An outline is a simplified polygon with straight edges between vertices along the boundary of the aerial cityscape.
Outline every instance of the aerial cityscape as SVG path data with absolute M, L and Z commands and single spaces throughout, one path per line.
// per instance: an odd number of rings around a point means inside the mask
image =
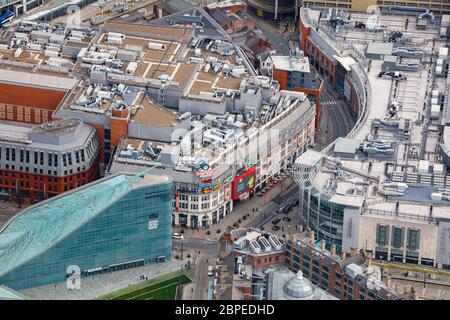
M 229 314 L 251 314 L 251 301 L 304 300 L 450 300 L 450 0 L 320 0 L 0 0 L 0 300 L 111 300 L 236 301 L 247 304 L 223 310 Z M 206 316 L 217 311 L 181 305 L 173 314 Z M 260 314 L 275 312 L 278 305 L 258 305 Z

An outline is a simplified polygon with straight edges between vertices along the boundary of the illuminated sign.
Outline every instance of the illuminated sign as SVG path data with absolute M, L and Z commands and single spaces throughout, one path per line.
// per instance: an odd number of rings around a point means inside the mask
M 234 200 L 239 199 L 242 194 L 249 192 L 253 189 L 254 189 L 256 182 L 256 175 L 255 168 L 253 167 L 249 169 L 246 172 L 232 180 L 232 199 Z
M 199 177 L 209 177 L 213 175 L 215 170 L 212 168 L 211 168 L 209 164 L 204 161 L 195 166 L 196 174 Z
M 207 194 L 211 192 L 212 190 L 212 188 L 211 187 L 207 187 L 205 188 L 204 188 L 200 191 L 204 194 Z

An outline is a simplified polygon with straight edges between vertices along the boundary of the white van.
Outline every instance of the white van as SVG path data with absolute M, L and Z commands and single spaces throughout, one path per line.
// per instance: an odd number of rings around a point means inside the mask
M 213 276 L 213 266 L 209 266 L 208 269 L 208 276 Z

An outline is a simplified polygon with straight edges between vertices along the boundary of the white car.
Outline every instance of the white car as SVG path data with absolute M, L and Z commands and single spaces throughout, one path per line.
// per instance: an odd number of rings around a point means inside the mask
M 172 239 L 173 237 L 173 239 L 177 239 L 182 240 L 184 238 L 182 234 L 178 233 L 173 233 Z

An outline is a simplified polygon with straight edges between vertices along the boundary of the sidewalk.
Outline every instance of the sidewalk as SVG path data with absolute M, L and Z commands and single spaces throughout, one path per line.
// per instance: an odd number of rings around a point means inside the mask
M 209 229 L 199 230 L 185 229 L 184 239 L 204 239 L 212 241 L 217 240 L 220 234 L 221 233 L 227 230 L 228 226 L 234 226 L 232 225 L 240 219 L 242 220 L 238 227 L 246 227 L 263 211 L 271 206 L 278 206 L 273 200 L 283 193 L 287 193 L 291 189 L 296 187 L 292 177 L 289 176 L 273 188 L 271 191 L 260 197 L 255 194 L 254 196 L 241 202 L 235 202 L 232 212 L 217 223 L 210 226 Z M 179 232 L 180 228 L 178 227 L 174 227 L 174 232 Z M 251 214 L 248 218 L 244 220 L 243 217 L 247 214 Z M 252 212 L 253 208 L 258 208 L 259 212 Z M 211 231 L 209 235 L 207 235 L 207 230 Z M 216 232 L 220 229 L 220 233 Z

